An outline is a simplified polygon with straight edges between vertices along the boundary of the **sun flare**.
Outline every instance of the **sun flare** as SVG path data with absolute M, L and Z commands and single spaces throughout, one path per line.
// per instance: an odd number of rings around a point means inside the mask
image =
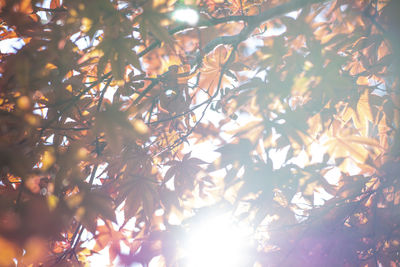
M 230 216 L 226 215 L 222 215 L 215 218 L 197 223 L 195 228 L 191 230 L 185 247 L 187 262 L 187 267 L 201 267 L 205 266 L 209 267 L 226 266 L 235 267 L 244 266 L 245 262 L 248 257 L 246 254 L 246 250 L 250 247 L 252 242 L 251 235 L 252 232 L 250 227 L 234 222 Z

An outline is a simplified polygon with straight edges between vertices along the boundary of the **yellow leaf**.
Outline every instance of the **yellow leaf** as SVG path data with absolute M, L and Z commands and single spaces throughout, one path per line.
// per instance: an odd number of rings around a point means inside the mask
M 83 17 L 81 21 L 81 28 L 80 26 L 81 31 L 85 33 L 89 31 L 91 28 L 93 23 L 92 20 L 86 17 Z
M 87 158 L 87 157 L 90 153 L 86 148 L 82 147 L 83 148 L 79 148 L 76 154 L 76 158 L 79 160 L 83 160 Z
M 374 148 L 374 152 L 377 154 L 379 154 L 379 152 L 383 152 L 384 150 L 384 148 L 380 145 L 378 141 L 372 138 L 370 138 L 359 136 L 349 136 L 341 139 L 347 141 L 345 142 L 356 143 L 362 145 L 366 145 L 371 147 Z
M 27 13 L 31 12 L 32 8 L 31 4 L 31 0 L 23 0 L 20 2 L 19 11 L 23 13 Z
M 365 162 L 368 157 L 369 153 L 368 152 L 363 146 L 356 144 L 350 144 L 344 140 L 339 138 L 337 138 L 339 145 L 337 148 L 338 149 L 342 149 L 349 153 L 349 157 L 350 156 L 359 161 L 363 163 Z
M 136 120 L 136 119 L 131 122 L 133 127 L 134 131 L 141 135 L 144 135 L 148 133 L 149 131 L 149 129 L 145 123 L 141 120 Z
M 25 96 L 22 96 L 18 98 L 17 103 L 17 107 L 22 110 L 27 110 L 31 107 L 31 103 L 29 97 Z
M 360 125 L 356 125 L 364 136 L 368 136 L 368 121 L 373 122 L 373 118 L 370 105 L 369 102 L 369 92 L 368 90 L 364 90 L 364 91 L 360 97 L 357 104 L 357 117 L 360 123 Z
M 354 115 L 354 110 L 350 107 L 347 106 L 344 111 L 342 115 L 342 119 L 345 125 Z
M 343 140 L 347 140 L 345 141 L 357 143 L 364 145 L 372 146 L 376 147 L 381 148 L 377 140 L 370 138 L 358 136 L 351 136 L 347 137 L 341 139 Z
M 83 199 L 83 195 L 81 194 L 75 194 L 71 196 L 69 196 L 66 200 L 66 204 L 67 202 L 68 207 L 72 209 L 76 207 L 81 203 Z
M 121 87 L 124 86 L 125 82 L 122 78 L 121 80 L 113 80 L 110 84 L 110 86 L 114 87 L 115 86 Z
M 47 203 L 50 211 L 54 210 L 57 205 L 59 200 L 57 196 L 53 195 L 49 195 L 47 198 Z
M 368 77 L 363 76 L 359 76 L 361 77 L 358 77 L 357 82 L 358 85 L 364 85 L 368 86 L 369 84 Z
M 31 237 L 25 244 L 25 253 L 23 257 L 23 262 L 26 264 L 30 264 L 35 265 L 36 262 L 43 258 L 46 253 L 46 250 L 47 244 L 45 240 L 41 238 L 35 237 Z
M 53 154 L 50 150 L 46 150 L 43 155 L 42 158 L 42 165 L 41 169 L 44 171 L 45 171 L 51 167 L 55 161 L 56 160 Z
M 21 178 L 16 176 L 10 175 L 8 177 L 9 182 L 13 183 L 17 183 L 21 182 Z
M 39 124 L 39 119 L 37 115 L 29 114 L 25 114 L 24 117 L 25 121 L 29 123 L 30 125 L 34 126 L 38 126 Z
M 312 136 L 315 136 L 319 134 L 322 129 L 321 117 L 319 113 L 317 113 L 312 117 L 307 120 L 307 123 L 309 127 L 308 133 Z
M 0 266 L 11 266 L 13 263 L 13 259 L 17 257 L 18 253 L 17 246 L 13 243 L 12 243 L 5 239 L 0 236 Z
M 344 138 L 342 138 L 336 137 L 329 140 L 325 143 L 326 148 L 327 146 L 327 150 L 328 154 L 337 158 L 344 158 L 351 157 L 360 162 L 363 163 L 367 160 L 369 153 L 367 149 L 360 144 L 350 142 Z
M 400 113 L 398 109 L 394 109 L 394 117 L 393 121 L 397 129 L 400 127 Z
M 81 221 L 86 212 L 86 211 L 84 207 L 80 207 L 76 210 L 75 215 L 77 221 Z
M 382 59 L 382 58 L 390 53 L 390 50 L 387 45 L 386 42 L 382 42 L 378 49 L 377 53 L 378 57 L 378 60 Z
M 51 63 L 47 63 L 45 67 L 45 68 L 49 70 L 55 69 L 58 67 L 56 66 L 55 65 Z

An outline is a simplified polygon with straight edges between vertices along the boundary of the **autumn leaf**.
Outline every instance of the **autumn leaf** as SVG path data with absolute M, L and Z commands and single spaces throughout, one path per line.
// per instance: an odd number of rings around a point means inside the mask
M 199 85 L 203 90 L 207 90 L 210 95 L 213 95 L 220 78 L 219 77 L 221 74 L 222 68 L 227 61 L 231 53 L 228 48 L 223 45 L 220 45 L 213 50 L 203 61 L 203 65 L 200 71 L 201 73 Z M 221 86 L 223 86 L 229 82 L 229 78 L 224 75 L 222 78 Z
M 109 245 L 109 258 L 110 262 L 113 262 L 120 252 L 120 243 L 124 236 L 121 231 L 115 230 L 113 225 L 109 223 L 104 224 L 106 225 L 101 225 L 97 227 L 96 232 L 96 243 L 93 249 L 94 252 L 99 252 Z
M 197 173 L 203 168 L 199 165 L 208 164 L 208 163 L 198 158 L 190 158 L 191 153 L 187 153 L 181 161 L 174 160 L 167 163 L 167 165 L 171 166 L 167 171 L 164 178 L 163 183 L 167 183 L 170 179 L 174 178 L 174 185 L 175 189 L 180 195 L 186 192 L 186 191 L 190 191 L 194 189 L 194 187 Z
M 115 202 L 120 203 L 125 199 L 124 211 L 125 221 L 127 221 L 131 218 L 136 216 L 142 210 L 144 217 L 147 221 L 151 217 L 157 204 L 158 200 L 155 195 L 155 186 L 157 182 L 151 178 L 144 177 L 140 176 L 132 176 L 134 177 L 129 177 L 121 182 L 120 194 Z
M 96 192 L 91 192 L 82 198 L 83 199 L 77 210 L 77 215 L 85 226 L 90 232 L 95 233 L 97 225 L 97 217 L 101 217 L 104 220 L 108 220 L 116 223 L 116 217 L 114 209 L 114 204 L 112 199 L 107 195 Z

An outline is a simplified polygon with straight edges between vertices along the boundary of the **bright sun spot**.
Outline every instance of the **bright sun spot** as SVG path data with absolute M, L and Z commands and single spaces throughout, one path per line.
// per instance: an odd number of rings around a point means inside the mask
M 198 12 L 193 9 L 189 8 L 184 8 L 182 9 L 177 9 L 173 14 L 173 19 L 179 21 L 188 23 L 188 24 L 193 26 L 194 25 L 198 22 L 199 18 L 199 16 Z
M 245 262 L 248 257 L 246 252 L 252 242 L 250 237 L 252 232 L 250 228 L 232 222 L 232 218 L 228 216 L 223 215 L 197 224 L 196 229 L 192 229 L 185 248 L 188 263 L 187 267 L 214 267 L 227 266 L 234 267 L 245 266 Z

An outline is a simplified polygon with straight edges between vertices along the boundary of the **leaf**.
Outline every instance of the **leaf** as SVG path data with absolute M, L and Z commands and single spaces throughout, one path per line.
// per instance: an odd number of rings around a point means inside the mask
M 59 0 L 51 0 L 50 5 L 50 9 L 55 9 L 60 7 L 61 5 L 61 1 Z
M 173 47 L 174 42 L 172 38 L 169 34 L 167 30 L 161 26 L 161 22 L 167 18 L 165 14 L 161 13 L 151 5 L 153 1 L 148 1 L 143 7 L 143 13 L 136 17 L 133 22 L 139 24 L 139 29 L 142 37 L 145 41 L 147 38 L 147 32 L 151 32 L 159 41 L 164 42 L 169 46 Z
M 217 85 L 222 67 L 226 62 L 229 58 L 230 52 L 227 47 L 223 45 L 219 45 L 209 54 L 204 58 L 202 66 L 200 70 L 201 74 L 199 83 L 199 87 L 207 89 L 209 94 L 213 96 L 215 88 Z M 229 83 L 229 79 L 224 76 L 222 78 L 221 87 L 224 87 L 224 85 Z
M 130 177 L 122 181 L 120 187 L 120 193 L 116 202 L 121 203 L 125 198 L 124 214 L 126 223 L 130 218 L 137 216 L 137 215 L 141 208 L 143 209 L 144 215 L 147 219 L 151 218 L 153 214 L 156 204 L 158 200 L 156 195 L 155 188 L 156 182 L 150 178 L 139 176 L 133 176 L 135 177 Z
M 370 146 L 373 147 L 375 147 L 382 150 L 383 148 L 380 146 L 378 141 L 374 139 L 370 138 L 368 138 L 360 136 L 350 136 L 348 137 L 342 138 L 342 139 L 347 141 Z
M 164 177 L 163 183 L 167 183 L 175 174 L 176 170 L 176 166 L 173 166 L 169 168 L 166 173 Z
M 175 190 L 180 194 L 193 190 L 195 183 L 197 173 L 202 169 L 199 165 L 208 164 L 208 163 L 200 159 L 196 158 L 190 158 L 191 153 L 186 153 L 181 161 L 173 161 L 167 163 L 171 166 L 167 171 L 164 177 L 163 184 L 164 184 L 174 177 Z
M 327 142 L 326 145 L 328 145 L 328 151 L 331 156 L 338 157 L 350 157 L 362 163 L 363 163 L 367 160 L 369 152 L 360 144 L 352 143 L 351 138 L 347 140 L 339 137 L 337 137 Z
M 111 241 L 111 237 L 110 230 L 106 225 L 100 225 L 102 226 L 98 226 L 97 229 L 98 233 L 96 237 L 96 243 L 93 249 L 94 252 L 99 252 L 105 248 L 109 243 Z
M 97 218 L 99 217 L 106 221 L 106 219 L 116 223 L 116 217 L 114 209 L 113 200 L 108 196 L 102 193 L 96 192 L 90 192 L 83 198 L 82 202 L 77 210 L 76 215 L 82 223 L 90 232 L 94 234 L 96 230 L 97 224 Z
M 187 164 L 195 165 L 210 164 L 198 158 L 190 158 L 186 160 L 187 162 Z
M 359 99 L 357 105 L 357 119 L 359 120 L 355 120 L 360 122 L 355 125 L 362 132 L 363 136 L 368 136 L 368 122 L 372 122 L 373 118 L 371 108 L 369 101 L 369 94 L 368 90 L 364 90 Z

